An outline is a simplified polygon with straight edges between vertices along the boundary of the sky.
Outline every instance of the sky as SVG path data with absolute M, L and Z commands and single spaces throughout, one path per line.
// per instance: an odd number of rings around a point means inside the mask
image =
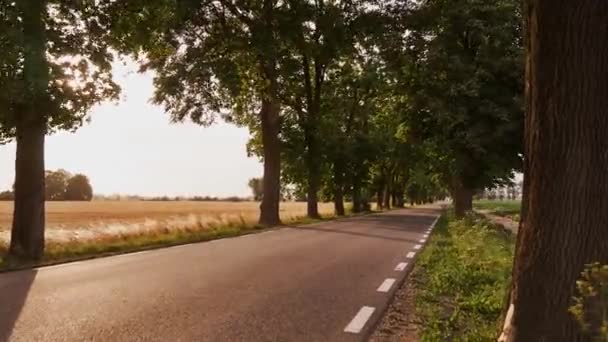
M 117 102 L 105 102 L 95 107 L 90 113 L 91 121 L 74 133 L 60 132 L 46 138 L 46 170 L 65 169 L 72 173 L 83 173 L 89 177 L 97 195 L 126 194 L 148 196 L 241 196 L 249 196 L 248 179 L 262 175 L 263 167 L 257 157 L 247 158 L 246 147 L 249 135 L 247 129 L 224 123 L 218 123 L 209 127 L 202 127 L 192 123 L 171 123 L 163 108 L 149 103 L 154 90 L 152 73 L 139 74 L 135 63 L 127 61 L 125 65 L 117 62 L 114 67 L 115 79 L 122 87 L 121 99 Z M 0 191 L 12 188 L 14 177 L 15 144 L 0 146 Z

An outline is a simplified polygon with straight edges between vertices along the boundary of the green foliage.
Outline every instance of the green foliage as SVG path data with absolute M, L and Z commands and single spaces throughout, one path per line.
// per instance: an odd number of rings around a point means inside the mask
M 415 267 L 413 281 L 415 288 L 417 317 L 423 322 L 421 336 L 423 341 L 495 341 L 501 324 L 500 319 L 506 293 L 509 287 L 515 242 L 514 236 L 502 230 L 497 229 L 484 219 L 474 216 L 470 216 L 461 220 L 455 220 L 451 213 L 440 219 L 427 246 L 419 256 Z
M 523 149 L 523 56 L 521 3 L 514 0 L 469 0 L 456 2 L 447 0 L 428 0 L 416 3 L 408 2 L 403 21 L 404 28 L 410 31 L 403 43 L 403 54 L 393 60 L 393 65 L 398 73 L 404 94 L 404 117 L 409 126 L 412 137 L 426 142 L 427 156 L 436 155 L 430 160 L 435 171 L 443 176 L 443 182 L 451 186 L 455 181 L 468 188 L 482 188 L 507 179 L 511 176 L 512 170 L 520 168 Z
M 608 341 L 608 265 L 602 265 L 598 263 L 594 263 L 586 266 L 585 270 L 581 273 L 581 278 L 577 283 L 578 294 L 574 298 L 574 304 L 569 310 L 581 325 L 585 331 L 591 335 L 596 341 Z
M 63 200 L 65 199 L 66 189 L 69 181 L 72 176 L 68 171 L 62 169 L 55 171 L 45 171 L 45 199 L 52 201 Z
M 249 180 L 248 185 L 250 188 L 252 192 L 254 199 L 254 200 L 259 201 L 262 199 L 263 195 L 263 178 L 253 178 Z
M 88 177 L 82 174 L 76 174 L 68 180 L 65 191 L 65 200 L 70 201 L 91 201 L 93 197 L 93 190 Z
M 212 2 L 163 0 L 159 1 L 136 0 L 127 2 L 109 2 L 107 11 L 114 14 L 113 33 L 114 43 L 120 50 L 141 57 L 143 70 L 155 70 L 155 89 L 154 102 L 163 105 L 174 121 L 190 120 L 203 125 L 211 124 L 220 112 L 230 121 L 259 127 L 259 122 L 255 117 L 266 88 L 272 77 L 264 67 L 265 63 L 271 63 L 271 70 L 277 66 L 272 62 L 285 54 L 279 38 L 287 32 L 290 24 L 286 19 L 287 3 L 277 4 L 273 2 L 256 1 L 245 3 L 225 0 Z
M 45 180 L 45 195 L 47 201 L 61 201 L 65 200 L 72 201 L 90 201 L 93 197 L 93 189 L 87 176 L 80 174 L 73 175 L 65 170 L 61 169 L 56 171 L 46 171 Z
M 0 82 L 0 142 L 7 142 L 15 137 L 18 118 L 26 107 L 35 105 L 47 126 L 47 132 L 51 133 L 59 129 L 73 130 L 79 127 L 87 119 L 87 115 L 92 106 L 104 100 L 117 98 L 119 88 L 112 79 L 111 68 L 113 56 L 106 41 L 109 30 L 107 17 L 96 5 L 96 1 L 91 0 L 77 1 L 55 0 L 43 1 L 44 11 L 43 43 L 45 51 L 26 51 L 26 42 L 35 38 L 24 35 L 23 13 L 30 11 L 25 2 L 1 0 L 0 5 Z M 44 70 L 41 74 L 48 76 L 48 83 L 45 79 L 27 80 L 24 75 L 24 69 L 28 61 L 24 56 L 32 53 L 44 56 L 46 65 L 41 66 Z M 43 94 L 32 94 L 35 88 Z M 32 82 L 39 83 L 34 89 Z

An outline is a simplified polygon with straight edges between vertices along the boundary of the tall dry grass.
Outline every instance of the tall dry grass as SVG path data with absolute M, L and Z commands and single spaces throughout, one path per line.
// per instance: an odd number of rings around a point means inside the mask
M 160 231 L 198 230 L 225 225 L 250 225 L 256 222 L 259 212 L 259 202 L 158 202 L 132 201 L 94 201 L 92 202 L 48 202 L 46 207 L 47 239 L 52 241 L 93 240 L 106 238 L 106 236 L 151 234 Z M 291 221 L 306 214 L 306 203 L 285 202 L 281 204 L 281 218 L 285 221 Z M 0 240 L 7 240 L 12 218 L 12 202 L 0 202 Z M 333 205 L 329 203 L 324 203 L 319 205 L 321 214 L 328 215 L 333 213 Z

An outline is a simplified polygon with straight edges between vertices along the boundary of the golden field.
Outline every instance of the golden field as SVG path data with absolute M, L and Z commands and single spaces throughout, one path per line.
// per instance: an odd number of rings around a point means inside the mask
M 129 201 L 94 201 L 92 202 L 47 202 L 46 207 L 47 237 L 53 239 L 87 238 L 91 235 L 106 234 L 128 234 L 142 229 L 146 230 L 179 228 L 187 228 L 193 226 L 205 226 L 210 223 L 241 221 L 249 223 L 255 223 L 259 213 L 259 202 L 191 202 L 187 201 L 171 202 Z M 306 215 L 306 202 L 283 202 L 281 206 L 281 218 L 286 221 Z M 13 202 L 0 202 L 0 232 L 10 230 L 13 206 Z M 320 214 L 333 214 L 333 203 L 319 203 Z

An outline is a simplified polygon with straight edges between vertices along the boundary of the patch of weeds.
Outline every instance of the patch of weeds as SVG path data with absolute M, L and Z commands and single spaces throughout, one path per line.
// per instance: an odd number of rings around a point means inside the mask
M 585 332 L 591 336 L 597 341 L 608 341 L 608 265 L 602 265 L 599 263 L 593 263 L 586 266 L 581 275 L 581 279 L 577 281 L 577 294 L 574 298 L 574 304 L 569 310 L 579 323 Z
M 486 210 L 495 215 L 507 217 L 515 221 L 519 221 L 519 216 L 521 208 L 521 201 L 515 200 L 480 200 L 474 202 L 474 208 L 480 210 Z
M 452 214 L 448 213 L 439 220 L 426 248 L 420 255 L 415 267 L 413 283 L 415 287 L 417 316 L 421 319 L 421 337 L 423 341 L 495 341 L 501 324 L 500 317 L 504 306 L 505 294 L 509 287 L 515 240 L 513 235 L 503 230 L 498 230 L 485 219 L 473 215 L 461 220 L 455 220 Z

